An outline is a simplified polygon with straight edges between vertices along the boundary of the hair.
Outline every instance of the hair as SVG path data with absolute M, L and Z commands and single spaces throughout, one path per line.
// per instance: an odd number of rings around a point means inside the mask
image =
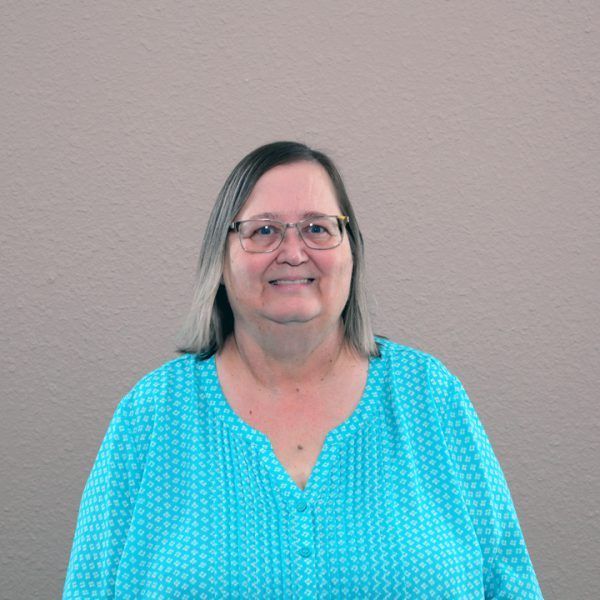
M 200 253 L 191 308 L 178 339 L 178 352 L 196 354 L 202 359 L 210 357 L 222 348 L 228 335 L 233 331 L 234 319 L 222 278 L 229 226 L 244 205 L 260 177 L 277 166 L 305 161 L 320 164 L 328 174 L 333 184 L 341 213 L 349 216 L 349 222 L 346 226 L 353 260 L 352 277 L 348 299 L 342 313 L 345 340 L 352 349 L 363 356 L 380 356 L 373 332 L 369 316 L 365 286 L 365 266 L 363 238 L 341 176 L 332 160 L 323 153 L 298 142 L 279 141 L 258 147 L 242 159 L 231 172 L 218 195 L 207 224 Z

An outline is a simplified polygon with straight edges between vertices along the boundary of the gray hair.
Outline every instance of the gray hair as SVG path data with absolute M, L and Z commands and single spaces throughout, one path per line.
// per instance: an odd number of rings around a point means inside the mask
M 368 310 L 365 286 L 365 266 L 363 238 L 341 177 L 332 160 L 323 153 L 296 142 L 280 141 L 261 146 L 242 159 L 229 175 L 220 192 L 208 220 L 200 253 L 191 308 L 178 339 L 178 352 L 197 354 L 202 360 L 221 350 L 228 335 L 233 331 L 234 319 L 222 279 L 228 228 L 245 203 L 260 177 L 276 166 L 304 161 L 319 163 L 327 172 L 333 184 L 341 212 L 350 217 L 347 229 L 353 261 L 352 277 L 348 299 L 342 314 L 345 338 L 350 347 L 363 356 L 380 356 L 372 329 Z

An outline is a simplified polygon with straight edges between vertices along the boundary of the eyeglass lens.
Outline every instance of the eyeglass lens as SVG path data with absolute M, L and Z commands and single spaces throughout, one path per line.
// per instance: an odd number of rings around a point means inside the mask
M 267 252 L 275 249 L 280 245 L 286 232 L 287 226 L 281 222 L 268 220 L 247 220 L 239 223 L 239 237 L 244 250 L 252 252 Z M 327 249 L 335 247 L 340 244 L 342 237 L 342 228 L 337 217 L 322 216 L 310 218 L 295 224 L 303 240 L 308 247 L 315 249 Z

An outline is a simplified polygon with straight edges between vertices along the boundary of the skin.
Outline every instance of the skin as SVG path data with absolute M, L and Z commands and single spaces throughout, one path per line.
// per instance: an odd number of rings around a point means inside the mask
M 236 233 L 230 234 L 227 243 L 223 280 L 234 316 L 234 331 L 216 358 L 221 387 L 233 410 L 249 424 L 267 435 L 279 460 L 299 487 L 305 486 L 328 432 L 348 418 L 358 404 L 366 382 L 369 361 L 350 350 L 345 343 L 341 315 L 349 294 L 353 262 L 347 234 L 338 248 L 314 251 L 306 246 L 295 229 L 289 228 L 279 249 L 271 253 L 254 254 L 243 251 Z M 311 214 L 338 215 L 340 211 L 332 184 L 325 170 L 318 163 L 300 162 L 273 168 L 262 176 L 235 221 L 266 216 L 285 222 L 298 222 Z M 283 279 L 301 283 L 281 283 Z
M 283 242 L 275 252 L 262 254 L 247 253 L 241 247 L 235 234 L 229 235 L 223 278 L 235 319 L 235 338 L 239 346 L 246 346 L 253 356 L 264 354 L 264 358 L 295 370 L 301 365 L 318 362 L 308 358 L 320 349 L 330 356 L 339 354 L 337 350 L 342 345 L 340 316 L 348 296 L 352 271 L 352 257 L 347 234 L 340 246 L 327 250 L 314 250 L 306 246 L 295 229 L 288 229 Z M 340 212 L 332 184 L 325 170 L 318 163 L 300 162 L 273 168 L 261 177 L 236 220 L 258 218 L 266 213 L 283 222 L 296 222 L 313 213 L 335 215 Z M 273 280 L 300 280 L 311 278 L 309 283 L 282 284 L 274 285 Z

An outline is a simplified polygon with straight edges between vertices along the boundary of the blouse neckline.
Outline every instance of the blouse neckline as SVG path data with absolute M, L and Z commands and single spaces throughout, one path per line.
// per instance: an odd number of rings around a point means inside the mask
M 217 392 L 211 394 L 208 400 L 208 404 L 214 415 L 234 434 L 243 438 L 259 453 L 276 476 L 283 491 L 288 495 L 305 497 L 315 493 L 314 491 L 326 477 L 331 461 L 341 442 L 346 441 L 359 431 L 367 421 L 376 397 L 375 390 L 383 357 L 370 357 L 366 383 L 359 402 L 350 416 L 327 434 L 320 454 L 304 489 L 300 488 L 290 476 L 274 453 L 268 436 L 245 421 L 232 409 L 223 392 L 218 376 L 215 354 L 204 361 L 206 367 L 205 376 L 208 376 L 210 387 Z M 199 390 L 199 394 L 203 391 L 201 385 Z

